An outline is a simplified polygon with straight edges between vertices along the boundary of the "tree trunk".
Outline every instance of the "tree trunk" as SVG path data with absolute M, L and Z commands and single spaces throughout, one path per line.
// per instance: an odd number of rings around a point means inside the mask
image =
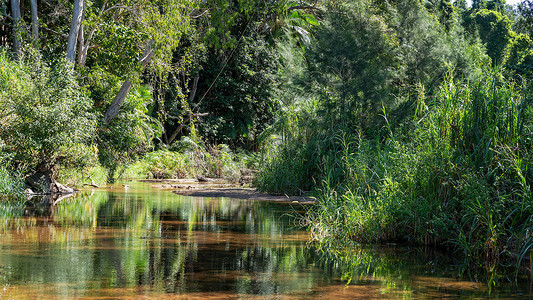
M 68 39 L 67 52 L 67 59 L 73 64 L 75 63 L 76 51 L 76 47 L 83 14 L 84 6 L 84 0 L 75 0 L 73 13 L 71 25 Z
M 123 84 L 113 102 L 110 106 L 106 112 L 104 117 L 104 121 L 106 124 L 110 123 L 113 118 L 117 115 L 128 93 L 131 88 L 131 83 L 128 78 Z M 152 50 L 152 47 L 154 42 L 152 39 L 148 44 L 146 48 L 143 53 L 143 55 L 140 61 L 143 69 L 148 65 L 153 57 L 154 53 Z
M 167 136 L 166 141 L 167 145 L 170 145 L 175 140 L 178 135 L 183 129 L 187 123 L 193 119 L 195 117 L 199 117 L 206 116 L 209 114 L 207 113 L 202 113 L 198 114 L 192 114 L 190 115 L 185 119 L 183 121 L 174 131 L 170 137 L 169 139 Z M 192 103 L 196 95 L 199 78 L 199 75 L 196 75 L 193 80 L 193 86 L 191 92 L 189 96 L 189 103 Z
M 193 81 L 193 87 L 191 91 L 191 93 L 189 97 L 189 103 L 192 103 L 193 99 L 194 100 L 197 90 L 198 83 L 199 79 L 199 75 L 196 75 Z
M 83 66 L 85 65 L 86 57 L 85 45 L 84 28 L 83 23 L 80 27 L 78 38 L 79 47 L 78 48 L 78 65 Z
M 18 55 L 20 55 L 21 49 L 20 38 L 21 28 L 20 24 L 21 20 L 20 1 L 21 0 L 11 0 L 11 5 L 13 21 L 14 25 L 13 34 L 14 38 L 13 43 L 13 48 L 14 52 Z
M 123 84 L 113 102 L 108 109 L 104 117 L 104 122 L 107 124 L 117 115 L 128 93 L 131 88 L 131 83 L 129 79 L 127 79 Z
M 78 56 L 78 64 L 83 67 L 86 63 L 88 52 L 91 46 L 90 44 L 92 40 L 94 35 L 98 28 L 98 26 L 95 26 L 90 32 L 89 31 L 87 37 L 85 33 L 85 28 L 82 23 L 80 30 L 80 31 L 78 39 L 79 43 L 80 43 L 78 51 L 79 51 Z
M 31 0 L 31 10 L 32 30 L 32 38 L 35 42 L 36 41 L 39 39 L 39 34 L 38 17 L 38 13 L 37 0 Z
M 87 58 L 88 52 L 91 46 L 90 44 L 98 28 L 98 26 L 94 26 L 94 28 L 90 31 L 86 37 L 85 33 L 85 28 L 82 23 L 80 30 L 80 31 L 78 40 L 80 44 L 79 47 L 78 59 L 78 63 L 80 66 L 84 66 L 86 62 Z
M 32 193 L 43 195 L 49 195 L 72 194 L 74 190 L 65 186 L 64 186 L 56 181 L 56 174 L 53 167 L 48 166 L 48 164 L 42 164 L 36 172 L 26 178 L 27 185 L 31 187 Z

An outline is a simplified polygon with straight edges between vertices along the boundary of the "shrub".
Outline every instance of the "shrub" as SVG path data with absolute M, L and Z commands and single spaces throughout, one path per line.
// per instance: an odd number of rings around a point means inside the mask
M 4 166 L 0 166 L 0 200 L 11 199 L 22 199 L 24 191 L 24 183 L 20 176 L 13 176 Z
M 168 150 L 159 150 L 147 154 L 143 159 L 130 165 L 122 172 L 121 177 L 124 178 L 154 178 L 159 179 L 182 178 L 193 176 L 195 171 L 188 156 L 177 152 L 172 152 Z
M 38 168 L 52 169 L 60 160 L 70 157 L 70 152 L 65 150 L 72 145 L 84 143 L 91 139 L 95 130 L 95 116 L 90 110 L 92 103 L 79 86 L 71 66 L 66 61 L 59 61 L 52 63 L 45 63 L 39 55 L 35 54 L 20 61 L 12 61 L 5 53 L 0 53 L 0 101 L 3 109 L 0 119 L 1 128 L 0 137 L 5 143 L 6 151 L 14 153 L 13 162 L 22 170 L 32 170 Z

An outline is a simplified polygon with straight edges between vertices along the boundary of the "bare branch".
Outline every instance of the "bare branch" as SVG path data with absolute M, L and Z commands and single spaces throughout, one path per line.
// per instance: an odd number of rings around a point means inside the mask
M 196 19 L 201 17 L 209 11 L 209 10 L 206 9 L 205 11 L 200 14 L 195 16 L 191 16 L 191 19 Z
M 125 9 L 129 11 L 134 11 L 134 9 L 130 8 L 132 7 L 121 5 L 117 5 L 113 6 L 103 11 L 102 13 L 106 13 L 112 10 L 117 9 L 121 9 L 121 8 Z
M 287 12 L 290 12 L 294 10 L 314 10 L 321 11 L 323 10 L 317 7 L 305 5 L 298 5 L 296 6 L 288 7 Z

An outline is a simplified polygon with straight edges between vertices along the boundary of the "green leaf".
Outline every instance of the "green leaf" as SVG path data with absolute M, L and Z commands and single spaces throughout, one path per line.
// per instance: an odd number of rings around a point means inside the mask
M 305 21 L 311 25 L 316 26 L 320 25 L 319 24 L 318 20 L 313 16 L 311 15 L 304 15 L 304 17 Z
M 300 16 L 298 12 L 299 11 L 293 11 L 289 17 L 289 18 L 293 19 L 291 18 L 300 18 Z

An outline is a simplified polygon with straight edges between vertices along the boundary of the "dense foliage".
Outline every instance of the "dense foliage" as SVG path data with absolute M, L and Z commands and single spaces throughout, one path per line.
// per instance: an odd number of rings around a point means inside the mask
M 114 180 L 121 166 L 142 158 L 148 152 L 159 149 L 174 148 L 181 138 L 199 132 L 201 136 L 199 143 L 205 153 L 218 152 L 216 144 L 227 143 L 233 148 L 257 149 L 257 137 L 272 120 L 276 105 L 272 98 L 278 66 L 271 27 L 281 15 L 286 2 L 258 3 L 254 1 L 143 1 L 75 1 L 75 5 L 65 2 L 49 0 L 36 3 L 39 16 L 38 23 L 30 14 L 29 3 L 2 2 L 3 9 L 1 39 L 2 44 L 0 102 L 4 111 L 0 133 L 7 164 L 27 175 L 44 169 L 59 170 L 72 175 L 79 169 L 91 177 L 106 178 L 93 173 L 102 166 L 110 170 L 106 180 Z M 77 45 L 70 54 L 70 38 L 77 36 Z M 80 6 L 82 22 L 75 24 L 77 10 Z M 16 10 L 20 10 L 20 20 L 16 20 Z
M 531 185 L 533 181 L 531 147 L 532 124 L 531 91 L 529 80 L 530 40 L 526 33 L 518 34 L 513 31 L 508 8 L 494 8 L 491 1 L 475 3 L 473 8 L 446 5 L 446 1 L 426 2 L 424 6 L 418 1 L 351 1 L 327 5 L 321 25 L 313 31 L 313 39 L 298 72 L 293 72 L 294 82 L 304 88 L 291 90 L 299 95 L 298 101 L 280 113 L 280 125 L 271 127 L 279 133 L 282 143 L 272 151 L 256 181 L 261 190 L 279 193 L 299 194 L 312 192 L 320 203 L 308 216 L 312 234 L 325 249 L 354 241 L 363 243 L 400 242 L 444 246 L 460 251 L 472 262 L 513 260 L 519 264 L 532 245 L 530 236 L 532 207 Z
M 60 160 L 66 158 L 74 147 L 79 144 L 90 144 L 95 131 L 95 118 L 91 111 L 91 102 L 80 87 L 70 67 L 63 61 L 49 63 L 36 56 L 26 58 L 17 62 L 10 60 L 4 52 L 0 56 L 0 102 L 2 106 L 2 129 L 0 133 L 0 137 L 5 143 L 3 151 L 13 154 L 12 161 L 20 170 L 30 170 L 36 168 L 44 168 L 54 165 Z
M 111 181 L 120 175 L 162 178 L 209 176 L 239 178 L 239 170 L 261 164 L 256 183 L 261 190 L 283 194 L 304 194 L 312 191 L 319 202 L 308 218 L 313 235 L 324 246 L 341 242 L 375 242 L 398 241 L 449 247 L 463 252 L 465 257 L 496 261 L 517 256 L 519 262 L 533 244 L 530 236 L 532 208 L 531 184 L 533 180 L 531 93 L 533 3 L 527 0 L 513 8 L 501 0 L 459 1 L 438 0 L 262 1 L 241 0 L 117 1 L 73 1 L 39 0 L 39 21 L 33 18 L 27 5 L 1 1 L 0 53 L 0 194 L 20 196 L 23 179 L 45 169 L 59 172 L 61 180 L 78 185 L 88 180 Z

